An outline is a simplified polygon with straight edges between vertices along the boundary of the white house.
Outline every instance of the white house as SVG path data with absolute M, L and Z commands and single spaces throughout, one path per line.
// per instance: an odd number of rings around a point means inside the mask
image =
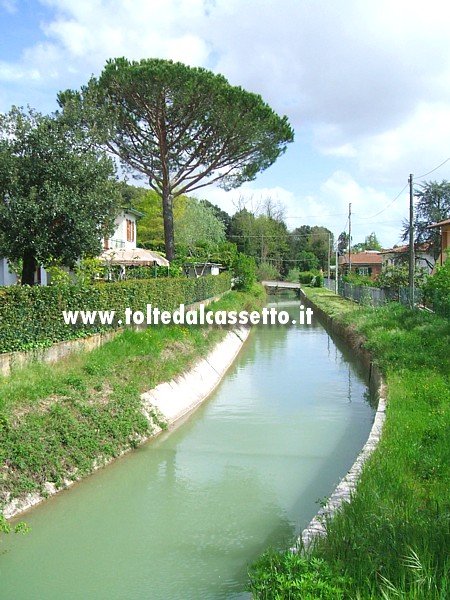
M 123 264 L 161 264 L 167 266 L 169 265 L 168 261 L 163 257 L 157 254 L 137 248 L 136 237 L 136 225 L 137 219 L 143 217 L 144 214 L 133 209 L 126 208 L 122 208 L 117 216 L 115 220 L 115 230 L 112 238 L 105 238 L 103 241 L 104 256 L 106 251 L 115 254 L 113 262 L 121 263 L 119 256 L 126 251 L 136 251 L 136 255 L 144 253 L 148 253 L 145 261 L 134 262 L 134 256 L 132 257 L 133 263 L 127 262 Z M 4 258 L 0 258 L 0 286 L 13 285 L 17 283 L 17 278 L 15 274 L 10 271 L 8 261 Z M 36 271 L 35 278 L 35 284 L 47 285 L 48 281 L 47 273 L 43 267 L 39 266 Z M 129 252 L 126 254 L 129 258 Z
M 117 249 L 124 249 L 129 250 L 137 248 L 136 239 L 136 224 L 138 218 L 142 218 L 144 214 L 133 209 L 127 208 L 128 209 L 123 208 L 116 217 L 115 222 L 115 231 L 112 237 L 108 239 L 105 238 L 103 245 L 104 250 Z
M 13 272 L 7 259 L 3 257 L 0 257 L 0 286 L 4 286 L 15 285 L 18 280 L 16 274 Z M 35 283 L 42 285 L 47 285 L 48 282 L 47 273 L 42 266 L 38 266 L 35 273 Z
M 122 276 L 125 277 L 126 273 L 126 267 L 139 266 L 152 266 L 156 265 L 169 267 L 170 263 L 167 259 L 155 252 L 137 247 L 136 239 L 136 223 L 138 219 L 144 216 L 144 214 L 133 209 L 122 209 L 116 218 L 115 223 L 116 228 L 113 237 L 108 239 L 104 238 L 104 250 L 102 254 L 99 258 L 106 264 L 113 265 L 120 265 L 122 269 Z
M 433 254 L 433 250 L 429 242 L 425 242 L 415 247 L 415 264 L 416 268 L 423 268 L 427 274 L 431 273 L 435 263 L 435 260 Z M 381 251 L 383 267 L 403 264 L 407 263 L 409 254 L 409 245 L 405 245 L 394 248 L 388 249 Z

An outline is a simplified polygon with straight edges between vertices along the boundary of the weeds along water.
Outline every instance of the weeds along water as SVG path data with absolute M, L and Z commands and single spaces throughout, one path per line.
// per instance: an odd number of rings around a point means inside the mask
M 450 597 L 449 567 L 450 479 L 450 327 L 449 321 L 435 315 L 393 304 L 377 309 L 360 307 L 325 290 L 308 289 L 304 291 L 322 310 L 366 336 L 365 346 L 373 353 L 374 360 L 381 369 L 388 387 L 388 402 L 385 426 L 378 448 L 366 463 L 355 496 L 327 525 L 327 537 L 317 541 L 311 554 L 306 557 L 289 553 L 268 552 L 250 569 L 250 587 L 256 598 L 398 598 L 440 600 Z

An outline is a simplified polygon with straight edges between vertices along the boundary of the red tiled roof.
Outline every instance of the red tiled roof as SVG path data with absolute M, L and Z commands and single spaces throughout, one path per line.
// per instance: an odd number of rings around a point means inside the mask
M 356 253 L 351 255 L 351 259 L 352 265 L 361 265 L 382 264 L 382 255 L 378 252 L 362 252 L 360 253 Z M 348 253 L 343 257 L 343 264 L 347 264 L 349 262 L 348 257 Z
M 382 249 L 381 254 L 396 253 L 405 253 L 409 251 L 409 245 L 402 245 L 404 246 L 399 246 L 394 248 L 383 250 Z M 432 245 L 432 244 L 428 242 L 424 242 L 418 246 L 415 246 L 415 251 L 418 252 L 425 252 L 429 251 Z

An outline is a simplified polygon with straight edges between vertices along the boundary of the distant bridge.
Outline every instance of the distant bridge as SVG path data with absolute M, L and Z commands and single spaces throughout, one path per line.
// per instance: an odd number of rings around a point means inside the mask
M 280 281 L 261 281 L 262 285 L 269 291 L 288 290 L 293 290 L 297 291 L 301 289 L 300 283 L 296 282 Z

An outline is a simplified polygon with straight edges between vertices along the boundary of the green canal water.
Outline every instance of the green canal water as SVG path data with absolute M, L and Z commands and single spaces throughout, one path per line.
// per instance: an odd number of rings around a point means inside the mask
M 24 518 L 32 530 L 26 535 L 3 536 L 0 541 L 0 600 L 168 600 L 237 599 L 250 598 L 245 589 L 247 566 L 268 546 L 289 546 L 318 509 L 317 500 L 329 495 L 340 478 L 345 474 L 366 441 L 374 417 L 364 375 L 342 345 L 337 344 L 317 321 L 309 326 L 276 326 L 255 328 L 239 356 L 216 391 L 196 413 L 173 429 L 28 513 Z M 290 301 L 277 307 L 298 316 L 298 303 Z

